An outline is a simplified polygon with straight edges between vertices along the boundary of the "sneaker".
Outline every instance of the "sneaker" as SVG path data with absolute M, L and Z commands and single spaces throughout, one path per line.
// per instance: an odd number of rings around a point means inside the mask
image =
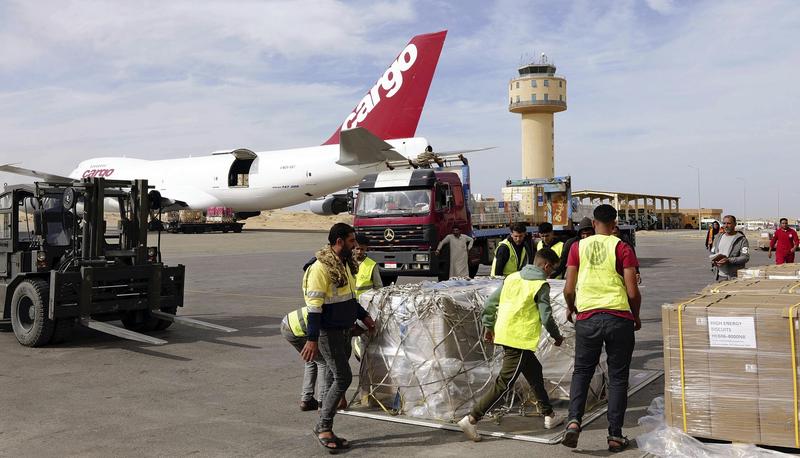
M 457 423 L 461 428 L 467 437 L 471 440 L 475 442 L 481 441 L 481 437 L 478 432 L 476 424 L 470 423 L 470 415 L 468 415 L 463 418 Z
M 562 424 L 566 418 L 557 412 L 553 412 L 550 416 L 544 416 L 544 429 L 551 429 Z

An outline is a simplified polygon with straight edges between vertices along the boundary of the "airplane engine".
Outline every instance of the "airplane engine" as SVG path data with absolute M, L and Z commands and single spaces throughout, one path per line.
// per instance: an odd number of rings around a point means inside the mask
M 310 201 L 310 208 L 313 213 L 320 215 L 335 215 L 341 213 L 348 212 L 352 206 L 350 205 L 351 199 L 345 194 L 335 194 Z

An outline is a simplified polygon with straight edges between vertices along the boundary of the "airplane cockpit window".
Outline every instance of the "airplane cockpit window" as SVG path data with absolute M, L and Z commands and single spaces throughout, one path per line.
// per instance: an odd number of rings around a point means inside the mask
M 431 191 L 426 189 L 418 190 L 392 191 L 363 191 L 359 193 L 358 202 L 356 212 L 358 216 L 372 217 L 381 216 L 392 216 L 421 215 L 429 213 L 431 201 Z

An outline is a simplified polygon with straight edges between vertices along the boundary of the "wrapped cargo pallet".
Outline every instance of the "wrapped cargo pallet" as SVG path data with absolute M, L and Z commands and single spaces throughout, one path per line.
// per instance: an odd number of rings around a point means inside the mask
M 502 284 L 502 280 L 485 278 L 475 280 L 457 279 L 439 283 L 424 282 L 420 284 L 393 286 L 361 295 L 361 303 L 376 320 L 378 331 L 367 343 L 360 370 L 359 387 L 362 402 L 381 407 L 385 411 L 434 420 L 454 421 L 462 417 L 489 387 L 499 370 L 502 360 L 502 349 L 482 341 L 481 313 L 485 299 Z M 574 328 L 566 320 L 566 306 L 563 299 L 563 281 L 551 281 L 551 300 L 555 316 L 565 340 L 561 347 L 555 347 L 550 338 L 542 338 L 536 354 L 543 366 L 546 385 L 554 400 L 568 398 L 574 355 Z M 501 415 L 513 408 L 523 411 L 529 406 L 530 390 L 521 376 L 513 397 L 494 414 Z M 593 379 L 589 405 L 605 398 L 605 366 L 604 362 Z
M 693 436 L 746 443 L 800 448 L 800 426 L 798 398 L 798 312 L 800 297 L 794 294 L 753 294 L 740 292 L 698 295 L 675 304 L 663 305 L 662 311 L 665 375 L 665 415 L 667 423 Z

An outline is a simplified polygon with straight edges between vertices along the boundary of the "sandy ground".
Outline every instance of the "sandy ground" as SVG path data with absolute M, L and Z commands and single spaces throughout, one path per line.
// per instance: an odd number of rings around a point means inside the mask
M 321 216 L 308 211 L 268 210 L 270 211 L 264 211 L 257 217 L 253 217 L 246 220 L 245 229 L 287 229 L 327 231 L 334 224 L 340 222 L 344 222 L 348 224 L 353 224 L 353 216 L 349 214 L 343 214 L 331 216 Z

